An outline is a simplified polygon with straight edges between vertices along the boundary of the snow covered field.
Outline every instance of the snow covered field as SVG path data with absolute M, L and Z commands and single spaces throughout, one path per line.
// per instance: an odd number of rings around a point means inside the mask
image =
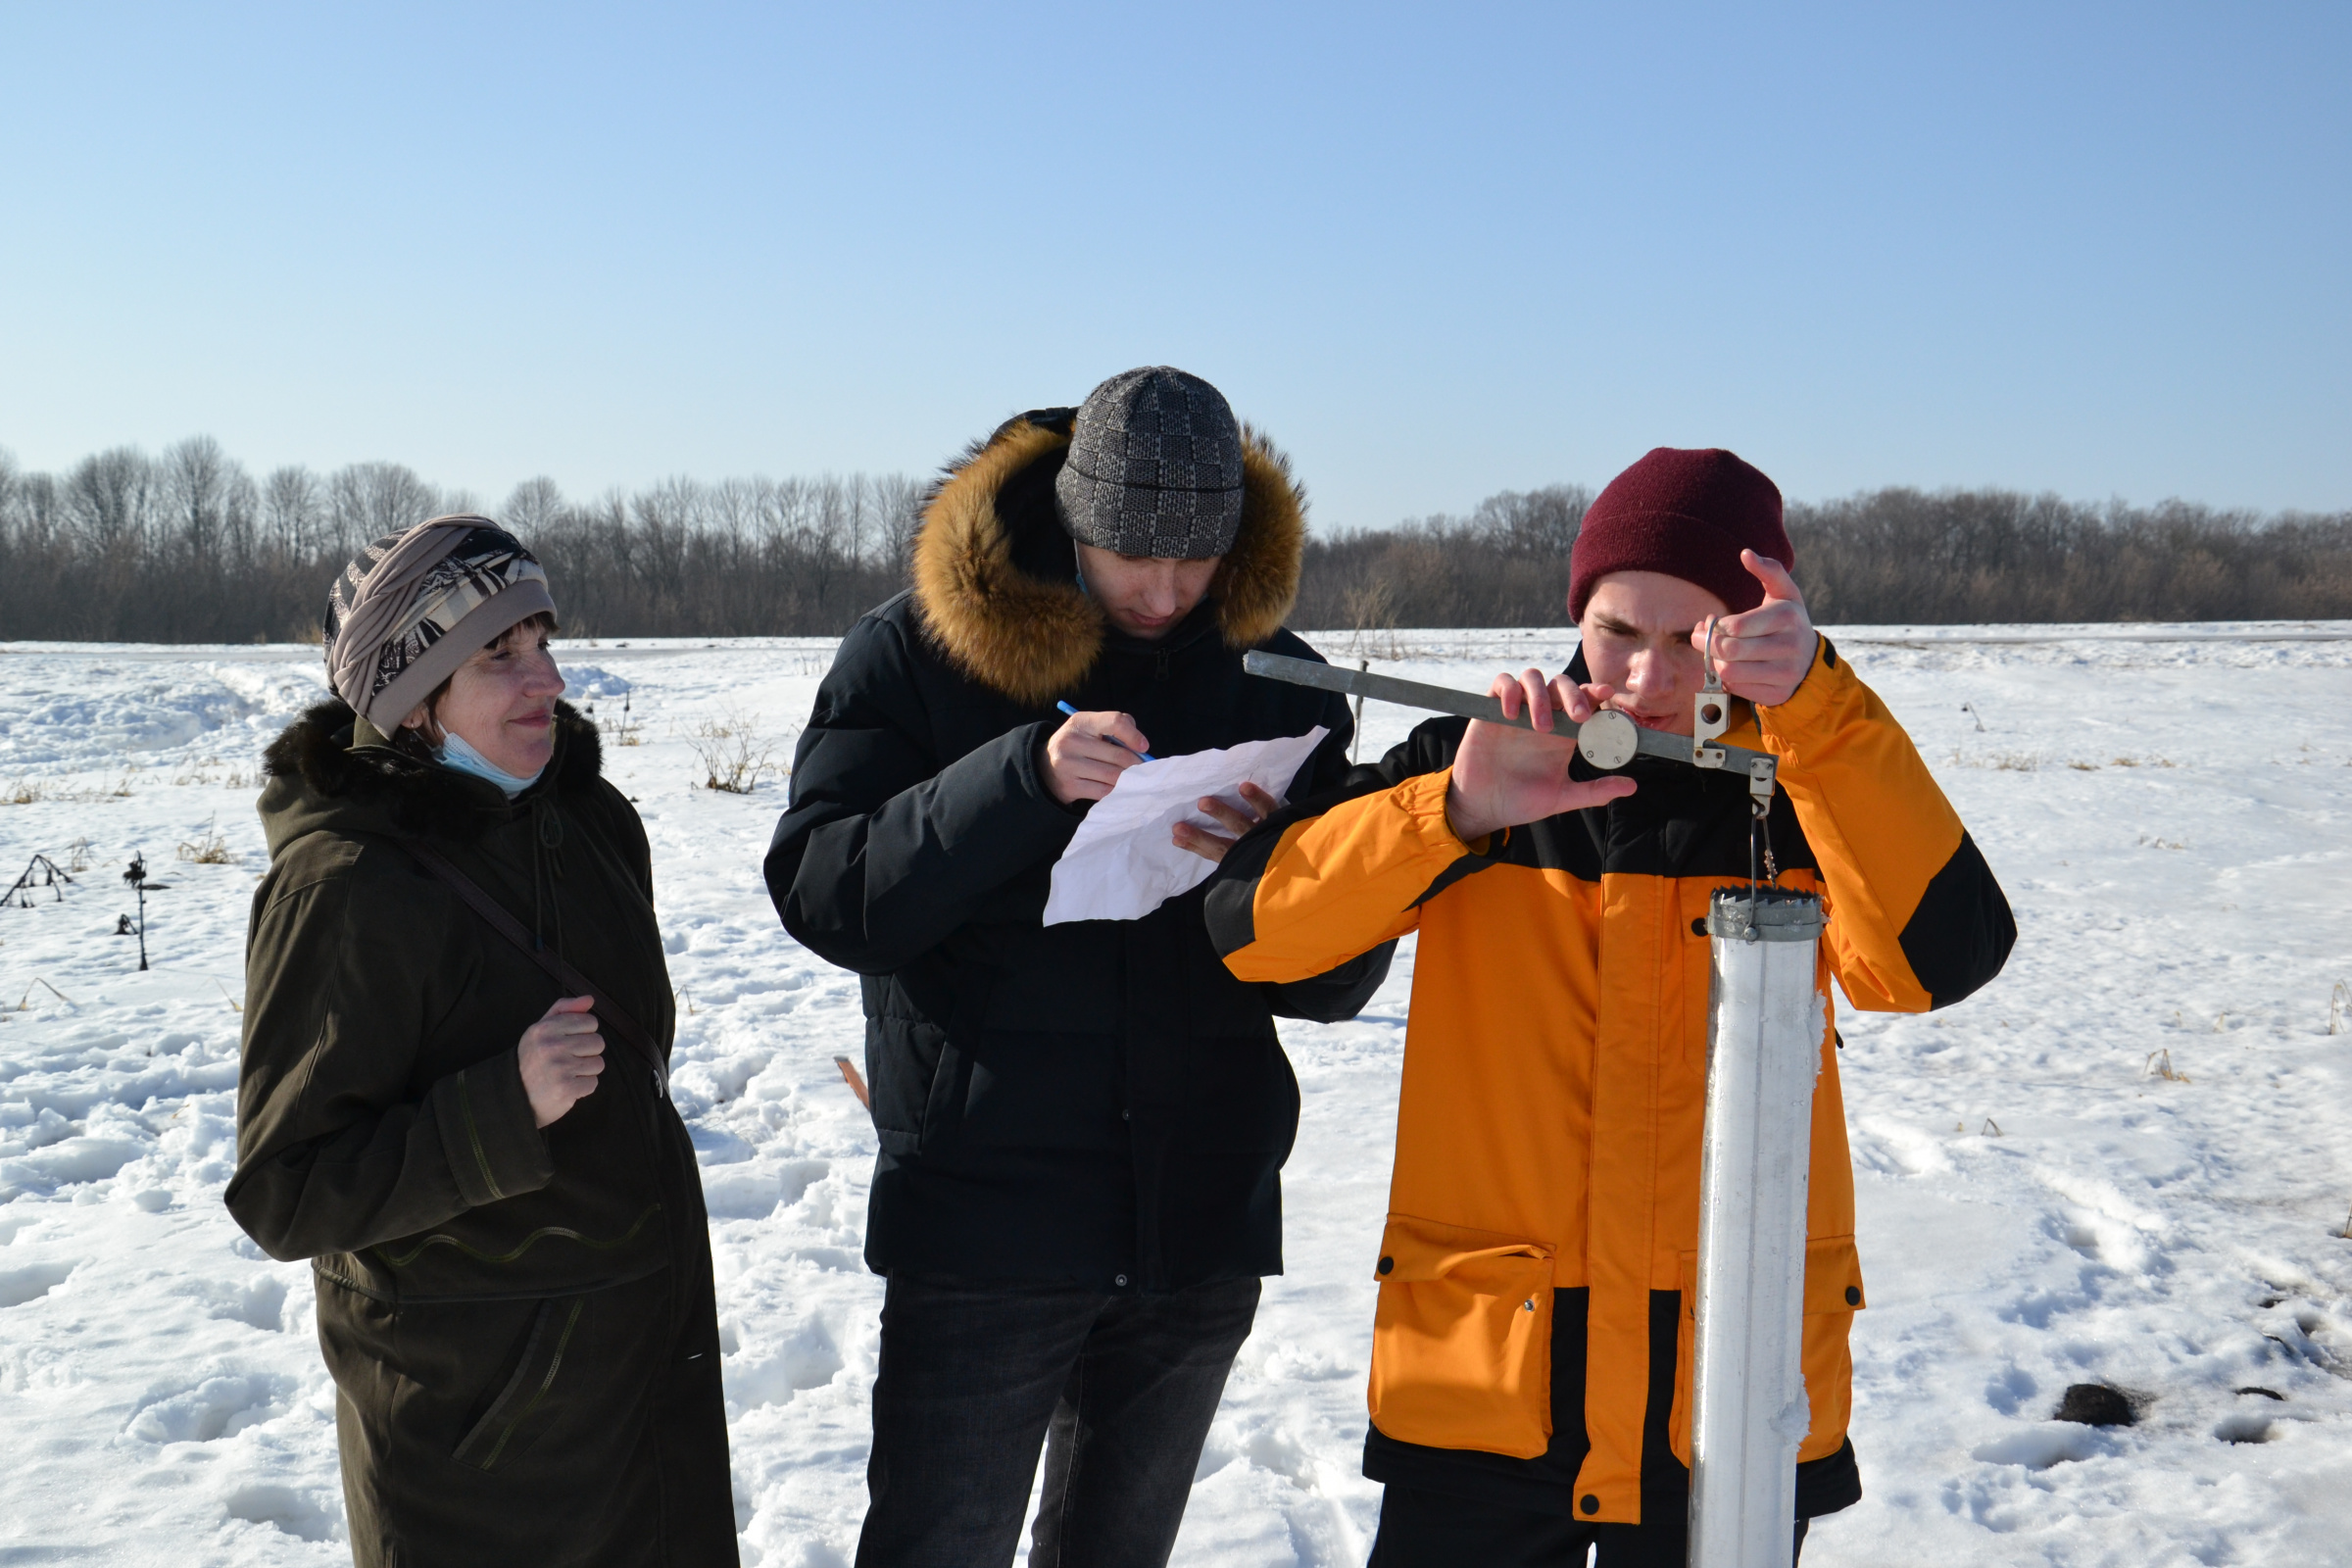
M 2013 898 L 2022 939 L 2006 974 L 1979 998 L 1930 1018 L 1846 1017 L 1844 1069 L 1871 1301 L 1854 1332 L 1864 1503 L 1816 1527 L 1806 1564 L 2332 1564 L 2352 1551 L 2352 992 L 2330 1036 L 2330 989 L 2352 976 L 2352 624 L 2314 626 L 1847 629 L 1839 645 L 1908 725 Z M 75 871 L 73 886 L 0 912 L 0 1562 L 324 1564 L 345 1561 L 329 1386 L 313 1338 L 308 1269 L 267 1261 L 226 1218 L 246 901 L 264 864 L 253 775 L 262 745 L 323 686 L 316 648 L 0 647 L 0 877 L 40 852 Z M 880 1286 L 858 1262 L 873 1136 L 830 1059 L 860 1053 L 857 987 L 780 932 L 756 870 L 783 795 L 772 773 L 748 798 L 701 790 L 693 732 L 749 719 L 787 757 L 829 643 L 563 645 L 575 699 L 612 720 L 626 697 L 642 742 L 607 753 L 652 833 L 672 975 L 682 994 L 676 1094 L 701 1149 L 716 1240 L 736 1492 L 747 1563 L 844 1565 L 856 1542 Z M 1362 1562 L 1379 1494 L 1358 1473 L 1363 1386 L 1411 945 L 1385 993 L 1352 1024 L 1285 1027 L 1305 1098 L 1301 1138 L 1287 1174 L 1289 1275 L 1272 1282 L 1202 1461 L 1177 1561 L 1251 1568 Z M 1496 666 L 1563 663 L 1570 633 L 1411 632 L 1329 653 L 1421 679 L 1481 686 Z M 2047 1419 L 2068 1384 L 2107 1381 L 2140 1401 L 2139 1425 L 2103 1431 Z M 132 907 L 119 872 L 135 850 L 169 888 L 149 898 L 151 972 L 114 926 Z M 1366 749 L 1396 740 L 1414 715 L 1373 706 Z M 218 832 L 222 860 L 174 859 Z

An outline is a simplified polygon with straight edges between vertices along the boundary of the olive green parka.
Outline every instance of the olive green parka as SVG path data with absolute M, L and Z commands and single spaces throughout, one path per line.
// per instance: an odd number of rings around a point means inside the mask
M 313 1261 L 321 1344 L 335 1382 L 347 1511 L 358 1564 L 736 1563 L 706 1213 L 690 1138 L 648 1064 L 610 1028 L 599 1087 L 549 1127 L 537 1128 L 518 1072 L 517 1042 L 564 990 L 402 847 L 417 839 L 437 850 L 637 1020 L 667 1054 L 674 1020 L 643 827 L 624 796 L 603 779 L 597 730 L 560 704 L 554 760 L 520 797 L 400 751 L 338 701 L 314 707 L 268 750 L 261 808 L 271 858 L 251 913 L 236 1169 L 225 1199 L 239 1225 L 272 1257 Z

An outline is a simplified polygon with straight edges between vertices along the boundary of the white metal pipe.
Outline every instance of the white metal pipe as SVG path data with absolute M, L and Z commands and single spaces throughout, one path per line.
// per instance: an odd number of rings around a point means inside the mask
M 1816 977 L 1822 911 L 1817 896 L 1787 889 L 1719 889 L 1711 906 L 1712 972 L 1691 1396 L 1690 1568 L 1789 1568 L 1793 1554 L 1795 1454 L 1810 1423 L 1800 1356 L 1812 1106 L 1827 1014 Z

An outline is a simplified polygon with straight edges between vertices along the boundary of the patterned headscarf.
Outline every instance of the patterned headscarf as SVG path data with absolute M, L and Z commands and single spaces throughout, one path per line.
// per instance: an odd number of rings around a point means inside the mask
M 434 518 L 373 541 L 334 582 L 321 629 L 330 684 L 336 695 L 387 734 L 476 652 L 533 614 L 556 612 L 543 568 L 515 539 L 488 517 L 454 514 Z

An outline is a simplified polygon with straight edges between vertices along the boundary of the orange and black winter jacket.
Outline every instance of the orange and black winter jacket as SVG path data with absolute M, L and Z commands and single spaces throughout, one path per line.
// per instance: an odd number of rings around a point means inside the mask
M 1748 876 L 1750 813 L 1745 777 L 1638 759 L 1636 795 L 1498 834 L 1475 850 L 1450 832 L 1444 807 L 1464 719 L 1438 719 L 1335 792 L 1273 816 L 1228 856 L 1205 905 L 1213 941 L 1238 978 L 1264 983 L 1312 975 L 1412 930 L 1420 932 L 1374 1336 L 1369 1460 L 1402 1454 L 1568 1494 L 1561 1505 L 1595 1522 L 1639 1522 L 1642 1500 L 1687 1484 L 1690 1315 L 1684 1305 L 1695 1256 L 1710 954 L 1702 923 L 1711 890 Z M 1902 729 L 1826 640 L 1798 691 L 1730 737 L 1781 759 L 1769 834 L 1783 885 L 1821 891 L 1829 916 L 1821 963 L 1858 1008 L 1916 1012 L 1961 1000 L 1998 972 L 2016 934 L 2003 893 Z M 1862 1296 L 1834 1030 L 1825 1028 L 1810 1180 L 1804 1369 L 1814 1416 L 1799 1463 L 1842 1455 L 1851 1385 L 1846 1331 Z M 1564 1326 L 1581 1319 L 1582 1344 L 1554 1341 L 1554 1307 Z

